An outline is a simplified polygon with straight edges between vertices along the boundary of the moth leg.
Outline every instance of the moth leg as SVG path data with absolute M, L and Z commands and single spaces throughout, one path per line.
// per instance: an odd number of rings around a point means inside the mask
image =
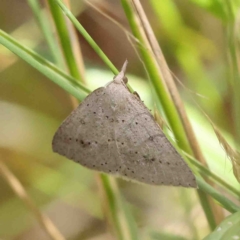
M 140 95 L 135 91 L 132 93 L 139 98 L 141 101 Z

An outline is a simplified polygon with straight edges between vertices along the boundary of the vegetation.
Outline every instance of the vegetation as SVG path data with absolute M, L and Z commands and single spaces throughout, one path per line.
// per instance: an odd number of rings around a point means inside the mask
M 1 110 L 0 119 L 1 126 L 0 143 L 1 150 L 0 163 L 1 180 L 0 185 L 0 239 L 113 239 L 124 240 L 147 239 L 193 239 L 218 240 L 239 239 L 240 209 L 239 203 L 240 161 L 239 153 L 240 131 L 240 105 L 239 42 L 238 19 L 240 1 L 205 1 L 199 0 L 177 1 L 146 1 L 132 0 L 110 1 L 75 1 L 47 0 L 43 3 L 37 0 L 29 0 L 25 3 L 5 1 L 0 4 L 2 11 L 0 37 L 0 106 Z M 61 122 L 92 90 L 109 82 L 117 72 L 127 57 L 129 64 L 128 76 L 130 89 L 137 92 L 154 114 L 164 119 L 163 129 L 187 162 L 196 176 L 199 189 L 187 189 L 162 186 L 158 187 L 138 184 L 91 171 L 53 153 L 51 149 L 51 143 L 54 133 Z

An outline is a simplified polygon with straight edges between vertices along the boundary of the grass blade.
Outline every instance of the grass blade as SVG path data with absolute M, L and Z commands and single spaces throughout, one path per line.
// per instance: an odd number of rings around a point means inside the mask
M 111 224 L 119 240 L 138 240 L 139 238 L 138 234 L 137 233 L 137 227 L 133 218 L 124 200 L 120 194 L 118 187 L 114 178 L 106 176 L 105 174 L 100 174 L 100 179 L 102 186 L 100 187 L 104 188 L 103 196 L 105 200 L 106 207 L 108 211 L 106 213 L 108 216 L 108 220 L 111 220 Z
M 77 80 L 73 78 L 42 57 L 30 49 L 22 45 L 6 33 L 0 29 L 0 43 L 29 64 L 35 68 L 58 85 L 75 97 L 80 100 L 84 99 L 90 91 L 90 90 L 83 85 L 77 82 Z
M 82 74 L 80 74 L 80 72 L 75 56 L 73 49 L 69 30 L 73 31 L 71 33 L 73 36 L 74 32 L 73 34 L 74 29 L 69 27 L 68 29 L 67 24 L 67 19 L 63 15 L 61 10 L 56 4 L 54 0 L 47 0 L 51 15 L 54 21 L 62 49 L 63 54 L 69 70 L 69 72 L 74 78 L 79 79 L 82 83 L 83 81 L 84 83 Z
M 207 193 L 220 203 L 225 209 L 232 213 L 239 211 L 240 211 L 240 207 L 235 204 L 231 201 L 225 197 L 211 186 L 212 185 L 207 184 L 201 177 L 198 176 L 196 177 L 199 188 L 203 190 L 203 191 Z
M 109 59 L 92 38 L 78 21 L 71 12 L 61 1 L 62 0 L 55 0 L 62 10 L 71 21 L 78 30 L 89 44 L 99 56 L 109 68 L 115 75 L 119 72 Z

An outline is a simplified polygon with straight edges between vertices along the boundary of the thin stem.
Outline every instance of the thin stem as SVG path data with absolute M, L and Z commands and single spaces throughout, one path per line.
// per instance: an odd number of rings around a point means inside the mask
M 66 7 L 61 1 L 62 0 L 55 0 L 57 4 L 61 7 L 62 10 L 71 21 L 78 30 L 83 36 L 90 45 L 94 50 L 100 57 L 104 62 L 111 70 L 115 75 L 119 72 L 118 71 L 116 68 L 108 58 L 105 54 L 99 47 L 96 43 L 83 27 L 74 16 Z
M 70 30 L 67 26 L 67 24 L 66 20 L 63 15 L 61 9 L 56 5 L 55 0 L 48 0 L 48 3 L 52 18 L 53 18 L 57 31 L 59 40 L 60 40 L 61 45 L 65 61 L 66 61 L 68 68 L 70 74 L 75 78 L 83 82 L 83 77 L 80 73 L 73 49 L 70 34 Z M 71 31 L 73 31 L 72 27 Z M 73 34 L 72 32 L 71 35 Z

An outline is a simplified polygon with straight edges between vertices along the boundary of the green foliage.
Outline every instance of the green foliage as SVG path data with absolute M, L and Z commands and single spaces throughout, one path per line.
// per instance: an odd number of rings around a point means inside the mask
M 237 212 L 229 216 L 223 221 L 221 223 L 213 232 L 203 239 L 206 240 L 223 240 L 236 239 L 240 239 L 240 227 L 239 229 L 240 223 L 240 211 Z

